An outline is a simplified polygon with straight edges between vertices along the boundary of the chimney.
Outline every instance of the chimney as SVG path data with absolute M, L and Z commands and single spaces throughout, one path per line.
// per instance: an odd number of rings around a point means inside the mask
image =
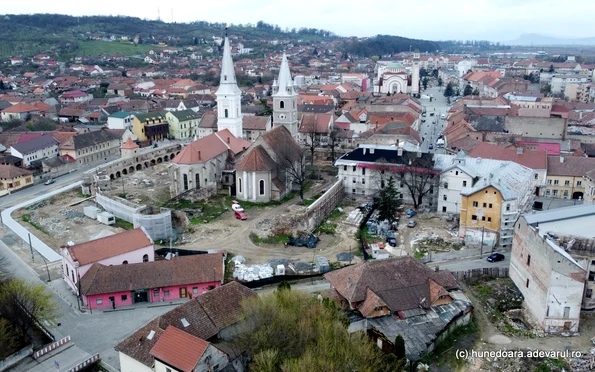
M 519 155 L 523 154 L 523 147 L 517 147 L 516 152 L 517 150 L 517 155 Z
M 403 150 L 402 148 L 398 148 L 398 156 L 403 156 Z
M 560 163 L 564 163 L 564 158 L 561 154 L 560 159 Z
M 199 149 L 198 154 L 198 160 L 201 161 L 201 152 Z

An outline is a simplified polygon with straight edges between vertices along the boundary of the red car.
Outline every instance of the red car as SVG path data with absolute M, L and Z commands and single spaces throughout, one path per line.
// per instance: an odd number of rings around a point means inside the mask
M 247 220 L 247 218 L 246 214 L 242 211 L 236 211 L 234 214 L 235 218 L 242 220 Z

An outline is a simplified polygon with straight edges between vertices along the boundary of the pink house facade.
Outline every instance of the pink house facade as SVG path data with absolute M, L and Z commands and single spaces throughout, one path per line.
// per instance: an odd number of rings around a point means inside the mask
M 176 257 L 171 260 L 167 260 L 115 266 L 106 266 L 100 263 L 95 263 L 81 280 L 81 289 L 83 304 L 90 309 L 115 308 L 122 306 L 128 306 L 144 302 L 163 302 L 184 299 L 189 299 L 209 291 L 222 285 L 224 274 L 224 261 L 225 257 L 223 253 L 214 253 L 192 256 Z
M 106 266 L 115 265 L 122 265 L 154 261 L 154 243 L 143 227 L 135 229 L 98 239 L 74 245 L 70 247 L 65 247 L 61 249 L 62 259 L 62 274 L 63 278 L 76 294 L 79 295 L 79 282 L 85 275 L 95 262 Z

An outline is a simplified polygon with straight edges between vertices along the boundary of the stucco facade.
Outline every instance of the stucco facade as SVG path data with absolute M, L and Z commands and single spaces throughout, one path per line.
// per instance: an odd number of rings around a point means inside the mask
M 178 164 L 169 168 L 169 174 L 171 182 L 170 189 L 171 195 L 175 196 L 191 189 L 210 188 L 218 189 L 221 186 L 223 170 L 227 167 L 228 152 L 226 151 L 203 163 L 197 164 Z
M 1 173 L 6 173 L 6 177 L 0 177 L 0 196 L 2 196 L 34 184 L 34 178 L 30 171 L 18 169 L 18 174 L 11 176 L 9 172 L 0 172 Z M 10 168 L 15 166 L 9 165 L 0 165 L 0 168 Z M 25 173 L 27 174 L 20 174 Z
M 583 198 L 586 192 L 585 185 L 587 181 L 584 177 L 562 176 L 548 175 L 547 178 L 545 196 L 550 197 L 554 197 L 568 199 L 573 199 Z

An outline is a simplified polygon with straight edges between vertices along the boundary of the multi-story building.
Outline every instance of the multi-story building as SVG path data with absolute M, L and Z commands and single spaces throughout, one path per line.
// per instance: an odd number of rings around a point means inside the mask
M 112 114 L 108 116 L 107 121 L 107 127 L 110 129 L 119 129 L 123 130 L 127 129 L 132 131 L 132 121 L 134 114 L 124 111 L 120 111 L 122 112 L 117 112 Z
M 120 147 L 122 142 L 121 137 L 109 130 L 102 129 L 80 134 L 69 138 L 60 147 L 60 155 L 69 157 L 76 161 L 80 165 L 84 164 L 87 165 L 101 163 L 120 157 L 121 151 Z
M 147 113 L 135 113 L 132 120 L 132 131 L 137 137 L 140 142 L 150 141 L 149 142 L 159 141 L 167 138 L 169 134 L 169 125 L 164 116 L 159 112 L 149 112 Z
M 593 238 L 592 227 L 595 222 L 595 205 L 580 205 L 539 212 L 529 213 L 521 216 L 515 226 L 510 268 L 510 276 L 523 295 L 525 316 L 530 322 L 547 332 L 554 333 L 579 331 L 580 310 L 595 310 L 595 297 L 593 293 L 595 286 L 595 242 Z
M 412 197 L 418 197 L 418 207 L 436 208 L 436 197 L 438 193 L 438 177 L 439 171 L 435 167 L 432 154 L 416 152 L 414 148 L 405 149 L 401 147 L 370 145 L 363 145 L 341 156 L 334 164 L 338 169 L 338 177 L 343 180 L 346 195 L 350 195 L 369 198 L 377 195 L 392 175 L 400 197 L 405 204 L 415 204 Z M 410 177 L 419 177 L 419 182 L 415 182 L 416 187 L 413 196 L 406 184 L 414 185 Z M 418 194 L 424 194 L 420 204 Z
M 564 156 L 548 156 L 547 182 L 546 187 L 545 196 L 568 199 L 583 199 L 585 196 L 585 185 L 589 179 L 586 178 L 588 172 L 595 169 L 595 158 Z
M 50 135 L 44 135 L 39 137 L 15 144 L 11 146 L 10 151 L 11 155 L 23 159 L 23 166 L 27 167 L 37 163 L 41 164 L 41 160 L 52 158 L 59 156 L 59 142 Z
M 198 135 L 198 126 L 200 119 L 200 115 L 193 110 L 187 109 L 188 110 L 174 111 L 169 111 L 164 115 L 169 125 L 169 137 L 172 139 L 187 139 Z

